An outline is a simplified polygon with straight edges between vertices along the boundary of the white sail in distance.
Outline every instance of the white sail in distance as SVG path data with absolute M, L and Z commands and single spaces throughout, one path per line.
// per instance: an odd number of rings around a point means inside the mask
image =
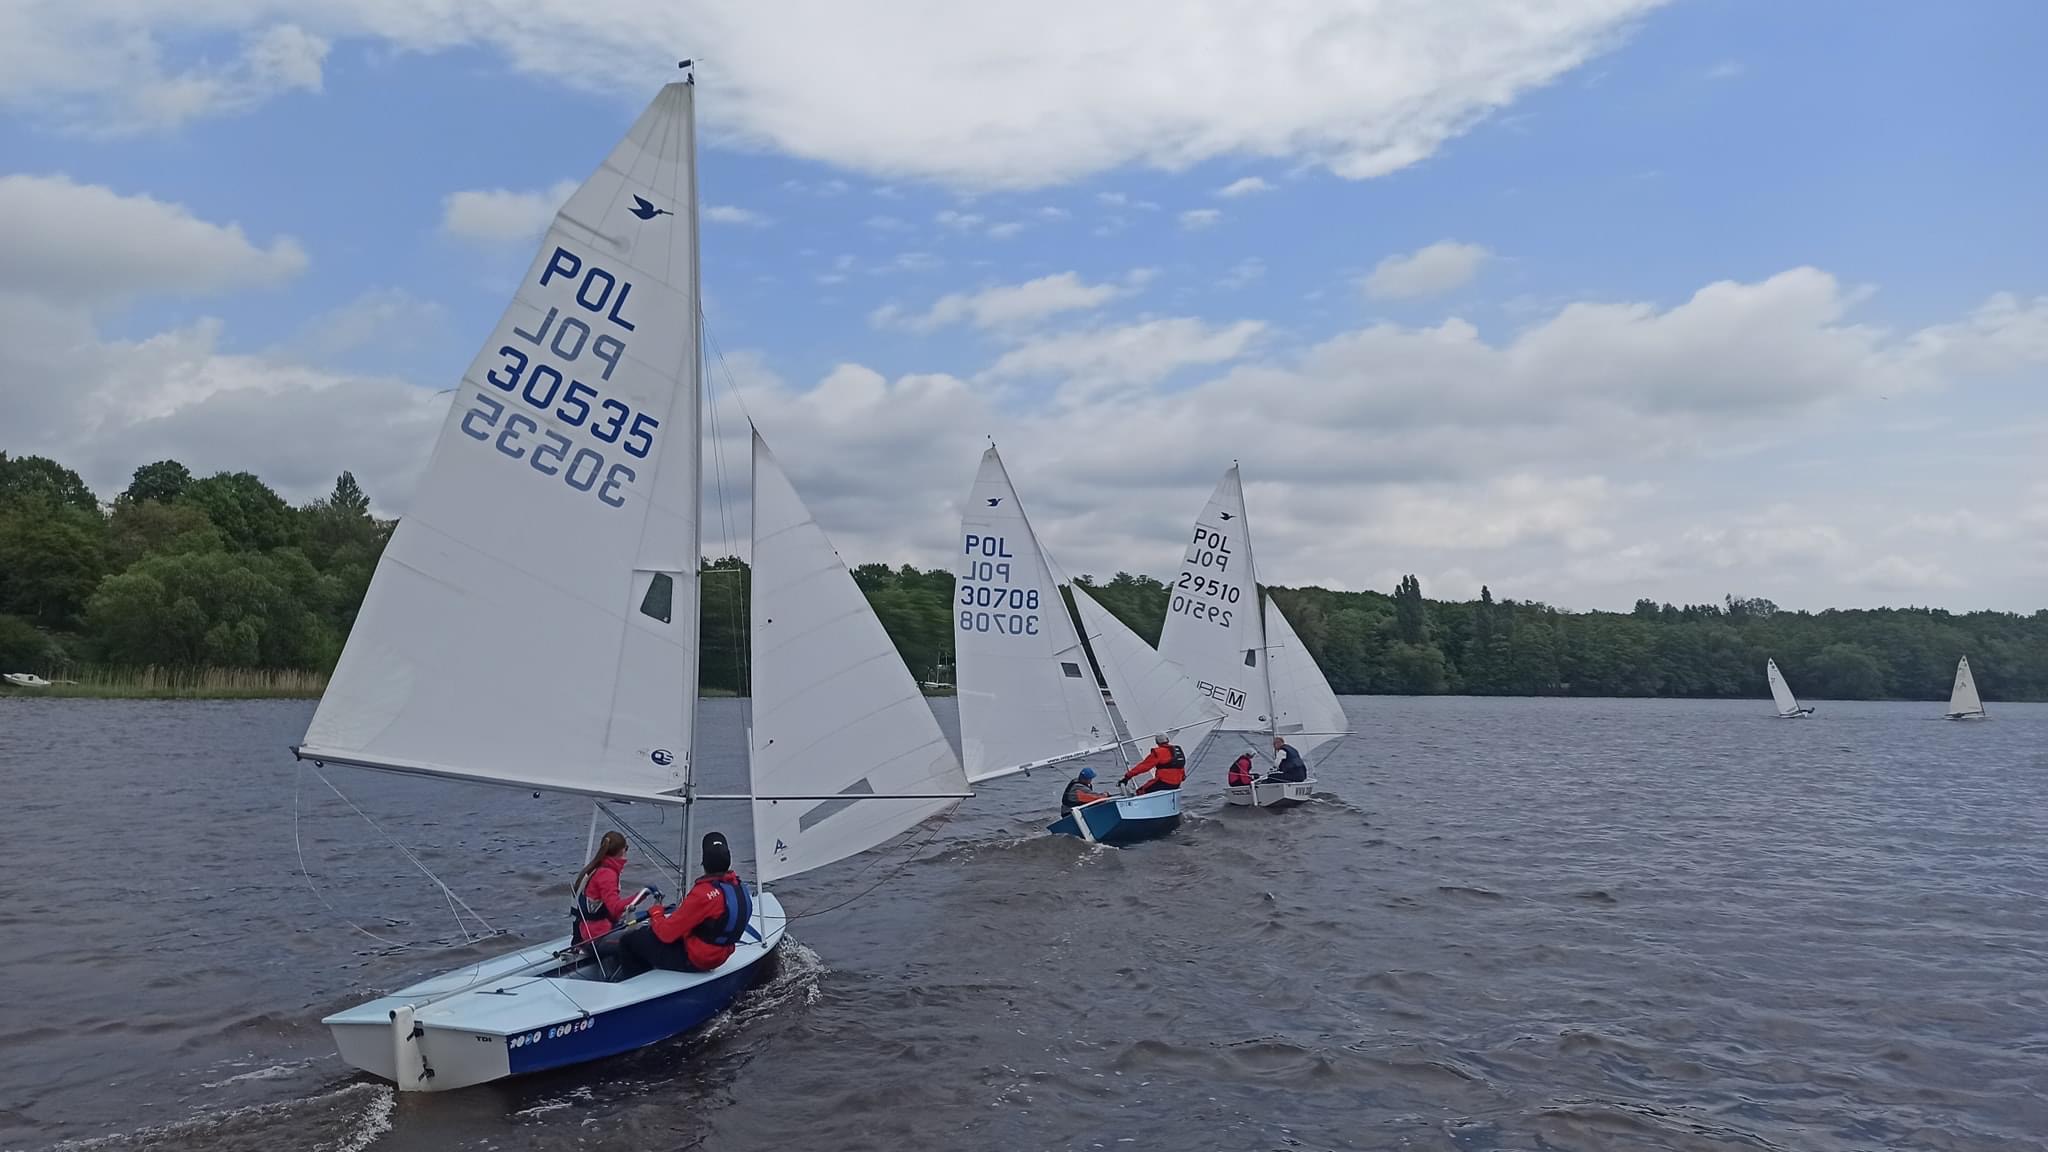
M 975 783 L 1117 746 L 1114 727 L 1053 574 L 995 446 L 985 451 L 962 518 L 954 601 L 955 670 L 964 766 L 969 781 Z
M 1348 718 L 1314 657 L 1303 644 L 1282 611 L 1269 595 L 1265 601 L 1265 617 L 1275 718 L 1274 734 L 1286 737 L 1305 757 L 1349 733 Z
M 1772 657 L 1767 659 L 1767 678 L 1778 715 L 1788 717 L 1797 714 L 1800 709 L 1799 703 Z
M 381 558 L 349 639 L 299 751 L 308 759 L 631 799 L 675 799 L 686 778 L 697 680 L 700 418 L 692 86 L 668 84 L 554 218 L 506 311 L 462 378 L 415 499 Z
M 1234 463 L 1224 474 L 1192 530 L 1179 575 L 1171 587 L 1158 652 L 1184 670 L 1194 682 L 1199 694 L 1219 706 L 1222 731 L 1270 731 L 1272 699 L 1258 589 L 1238 467 Z
M 1082 586 L 1073 584 L 1071 590 L 1093 653 L 1131 736 L 1141 751 L 1148 751 L 1152 735 L 1165 733 L 1185 748 L 1197 747 L 1222 720 L 1221 709 L 1200 695 L 1186 673 L 1155 650 L 1092 597 Z
M 753 725 L 751 762 L 757 866 L 762 883 L 815 869 L 876 846 L 939 813 L 967 793 L 961 764 L 897 649 L 844 564 L 757 432 L 753 437 L 752 686 Z
M 1975 683 L 1967 658 L 1963 657 L 1959 660 L 1952 688 L 1952 692 L 1947 715 L 1953 718 L 1978 717 L 1987 714 Z

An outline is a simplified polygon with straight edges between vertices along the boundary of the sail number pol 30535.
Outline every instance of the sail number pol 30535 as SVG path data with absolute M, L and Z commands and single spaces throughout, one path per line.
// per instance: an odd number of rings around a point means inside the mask
M 509 341 L 495 350 L 499 363 L 488 369 L 470 399 L 459 428 L 470 438 L 491 444 L 500 454 L 582 492 L 593 492 L 607 507 L 624 507 L 626 487 L 637 481 L 636 469 L 625 457 L 645 460 L 653 450 L 660 421 L 654 414 L 639 410 L 604 389 L 627 353 L 626 337 L 636 326 L 622 313 L 634 285 L 558 244 L 539 273 L 536 284 L 560 299 L 530 331 L 513 323 Z M 586 435 L 604 448 L 577 444 L 568 433 Z

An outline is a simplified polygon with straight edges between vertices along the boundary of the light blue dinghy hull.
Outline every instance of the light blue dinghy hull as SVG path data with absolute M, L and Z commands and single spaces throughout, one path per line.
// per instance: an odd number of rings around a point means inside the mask
M 1179 826 L 1182 816 L 1179 790 L 1163 790 L 1132 797 L 1111 797 L 1078 807 L 1047 827 L 1050 832 L 1078 837 L 1093 842 L 1119 846 L 1167 835 Z
M 569 945 L 566 938 L 456 970 L 324 1018 L 344 1062 L 410 1091 L 444 1091 L 602 1058 L 654 1044 L 695 1029 L 725 1009 L 768 973 L 765 961 L 781 942 L 788 920 L 773 894 L 757 893 L 749 934 L 726 963 L 711 973 L 651 971 L 614 984 L 565 974 L 553 954 Z

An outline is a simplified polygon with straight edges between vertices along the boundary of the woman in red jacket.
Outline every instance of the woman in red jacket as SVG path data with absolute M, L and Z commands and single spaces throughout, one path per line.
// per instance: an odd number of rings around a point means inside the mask
M 631 900 L 624 899 L 620 892 L 620 876 L 626 863 L 627 841 L 619 831 L 611 830 L 604 834 L 592 859 L 578 875 L 573 886 L 578 895 L 572 914 L 572 944 L 578 944 L 608 934 L 641 897 L 639 893 Z

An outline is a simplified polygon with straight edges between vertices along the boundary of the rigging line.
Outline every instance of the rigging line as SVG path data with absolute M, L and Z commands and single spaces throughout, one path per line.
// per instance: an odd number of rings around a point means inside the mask
M 912 845 L 901 862 L 870 886 L 839 902 L 823 908 L 785 915 L 785 925 L 808 917 L 822 915 L 838 910 L 863 899 L 894 879 L 915 860 L 920 852 L 931 844 L 939 832 L 944 829 L 958 809 L 958 805 L 953 805 L 943 816 L 936 818 L 925 832 L 922 841 Z M 873 867 L 872 861 L 869 867 L 856 874 L 856 879 Z
M 679 890 L 686 888 L 689 878 L 683 867 L 667 854 L 653 839 L 627 823 L 610 807 L 600 802 L 597 806 L 628 838 L 653 858 L 658 868 L 675 877 Z
M 298 773 L 295 777 L 293 819 L 294 844 L 301 874 L 309 890 L 326 909 L 350 928 L 390 949 L 401 951 L 410 950 L 413 945 L 388 939 L 370 931 L 347 917 L 328 900 L 314 882 L 306 865 L 301 832 L 301 795 L 305 763 L 301 760 Z
M 735 575 L 738 586 L 726 602 L 733 636 L 738 691 L 751 694 L 750 670 L 751 636 L 742 607 L 743 599 L 751 601 L 750 576 Z M 728 494 L 722 439 L 717 433 L 716 404 L 709 406 L 713 428 L 714 473 L 719 493 L 719 507 L 729 555 L 738 557 L 737 535 L 731 520 L 731 504 Z M 700 304 L 698 312 L 699 330 L 705 340 L 716 353 L 725 382 L 725 391 L 731 396 L 752 429 L 752 417 L 746 406 Z M 753 559 L 750 548 L 745 572 L 750 573 Z
M 406 846 L 401 843 L 343 793 L 314 765 L 310 771 L 353 811 L 381 835 L 443 892 L 466 943 L 471 943 L 480 938 L 471 934 L 462 919 L 462 912 L 466 912 L 486 930 L 485 936 L 495 936 L 503 933 L 467 904 Z

